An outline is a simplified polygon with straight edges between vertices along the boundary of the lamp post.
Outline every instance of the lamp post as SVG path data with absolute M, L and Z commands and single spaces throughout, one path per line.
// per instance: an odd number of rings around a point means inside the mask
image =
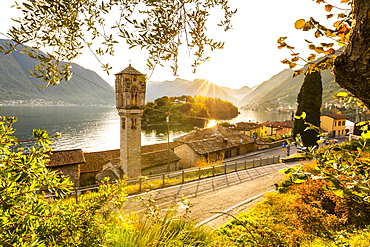
M 170 158 L 169 143 L 170 130 L 169 125 L 169 112 L 165 113 L 167 114 L 166 118 L 167 128 L 167 172 L 170 172 Z

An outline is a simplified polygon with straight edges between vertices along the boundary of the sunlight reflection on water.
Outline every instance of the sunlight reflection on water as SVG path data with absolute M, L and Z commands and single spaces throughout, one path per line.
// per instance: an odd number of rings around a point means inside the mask
M 87 152 L 118 149 L 119 147 L 119 117 L 115 107 L 77 106 L 1 106 L 0 115 L 18 117 L 18 122 L 14 124 L 14 128 L 17 130 L 15 135 L 21 140 L 25 140 L 32 139 L 32 129 L 36 128 L 47 130 L 51 135 L 57 132 L 62 133 L 62 137 L 53 140 L 54 144 L 53 146 L 56 150 L 75 149 L 80 148 Z M 269 120 L 273 121 L 289 119 L 291 113 L 280 113 L 241 111 L 242 114 L 230 121 L 232 123 L 243 121 L 257 121 L 261 122 Z M 141 134 L 142 140 L 142 145 L 146 145 L 167 142 L 167 125 L 161 125 L 153 128 L 143 129 Z M 170 125 L 170 142 L 174 138 L 189 132 L 193 129 L 192 126 Z M 214 126 L 218 122 L 215 120 L 210 120 L 207 126 Z M 31 142 L 27 145 L 34 145 Z

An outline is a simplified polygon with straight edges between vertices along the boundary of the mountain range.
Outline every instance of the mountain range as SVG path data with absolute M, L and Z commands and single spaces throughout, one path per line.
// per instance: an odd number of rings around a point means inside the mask
M 294 108 L 296 105 L 297 96 L 299 92 L 305 76 L 302 74 L 293 78 L 293 70 L 286 69 L 282 71 L 268 80 L 262 83 L 250 93 L 242 98 L 238 104 L 240 106 L 249 106 L 252 108 L 260 107 L 263 109 L 267 108 L 280 109 L 285 109 Z M 331 71 L 321 71 L 323 90 L 323 102 L 332 101 L 332 95 L 336 92 L 342 90 L 340 86 L 335 81 Z
M 192 82 L 187 80 L 179 78 L 173 81 L 155 82 L 147 82 L 147 88 L 146 101 L 153 101 L 157 98 L 164 96 L 168 96 L 171 97 L 176 96 L 189 95 L 193 96 L 198 95 L 209 97 L 213 97 L 220 98 L 227 101 L 231 102 L 235 105 L 239 103 L 240 99 L 252 91 L 252 89 L 246 86 L 238 90 L 232 89 L 225 87 L 221 87 L 205 79 L 197 79 Z
M 0 89 L 2 93 L 0 95 L 0 102 L 6 100 L 19 100 L 42 99 L 55 102 L 62 101 L 70 103 L 85 104 L 99 104 L 114 105 L 115 99 L 114 88 L 105 81 L 95 72 L 84 68 L 77 64 L 72 63 L 72 70 L 74 74 L 70 81 L 61 83 L 57 86 L 51 86 L 46 89 L 37 86 L 37 84 L 46 85 L 41 79 L 29 76 L 29 71 L 37 62 L 23 53 L 17 52 L 13 52 L 6 55 L 0 53 Z M 221 87 L 205 79 L 198 79 L 191 81 L 179 78 L 173 81 L 153 82 L 151 81 L 147 82 L 147 86 L 146 101 L 153 101 L 157 98 L 164 96 L 199 95 L 203 96 L 220 98 L 228 101 L 240 107 L 247 106 L 254 108 L 262 107 L 261 109 L 271 108 L 276 109 L 295 108 L 297 96 L 304 79 L 304 75 L 302 75 L 292 78 L 293 70 L 286 69 L 253 88 L 246 86 L 239 89 L 233 89 L 226 87 Z M 332 99 L 331 95 L 341 89 L 335 82 L 331 71 L 325 71 L 321 72 L 323 85 L 323 102 Z M 8 40 L 0 40 L 0 46 L 5 42 L 12 42 Z M 23 48 L 19 45 L 18 50 Z
M 54 102 L 63 101 L 63 102 L 81 104 L 94 104 L 113 105 L 115 102 L 115 96 L 114 89 L 95 72 L 84 68 L 77 64 L 72 63 L 72 70 L 74 74 L 69 82 L 62 82 L 57 86 L 51 86 L 45 89 L 37 85 L 45 85 L 46 83 L 41 79 L 29 76 L 29 71 L 38 63 L 26 54 L 19 52 L 25 47 L 20 45 L 17 50 L 5 55 L 0 52 L 0 101 L 11 100 L 22 100 L 41 99 Z M 0 40 L 0 45 L 4 45 L 4 42 L 12 43 L 8 40 Z
M 285 69 L 268 80 L 263 82 L 254 88 L 250 88 L 246 86 L 239 89 L 232 89 L 225 87 L 220 87 L 204 79 L 198 79 L 192 82 L 182 79 L 177 79 L 173 81 L 157 82 L 148 82 L 147 87 L 147 101 L 152 101 L 157 98 L 164 96 L 199 95 L 220 98 L 231 102 L 240 107 L 248 106 L 247 107 L 264 109 L 268 108 L 279 109 L 286 109 L 295 108 L 298 94 L 304 79 L 304 74 L 293 78 L 293 70 Z M 341 89 L 339 85 L 335 82 L 331 71 L 322 71 L 323 95 L 323 102 L 332 100 L 332 95 Z

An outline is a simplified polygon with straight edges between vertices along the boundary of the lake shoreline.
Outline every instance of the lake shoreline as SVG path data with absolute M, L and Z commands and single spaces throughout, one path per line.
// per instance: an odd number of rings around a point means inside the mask
M 42 129 L 47 131 L 51 135 L 57 132 L 62 133 L 62 137 L 53 140 L 54 145 L 52 147 L 57 150 L 81 149 L 84 151 L 89 152 L 118 149 L 120 146 L 120 121 L 118 113 L 114 106 L 49 106 L 43 107 L 39 105 L 25 106 L 21 104 L 16 106 L 0 106 L 0 115 L 9 116 L 14 116 L 19 119 L 13 126 L 16 130 L 15 136 L 20 140 L 26 140 L 33 139 L 32 134 L 32 129 Z M 143 124 L 141 135 L 142 139 L 142 145 L 147 145 L 166 142 L 182 135 L 189 133 L 194 130 L 195 125 L 176 123 L 165 123 L 146 126 Z M 226 121 L 234 124 L 238 122 L 248 122 L 281 121 L 291 119 L 291 113 L 285 113 L 259 112 L 240 110 L 241 113 L 236 118 L 229 120 L 209 120 L 205 127 L 211 127 L 222 121 Z M 170 130 L 168 137 L 168 129 Z

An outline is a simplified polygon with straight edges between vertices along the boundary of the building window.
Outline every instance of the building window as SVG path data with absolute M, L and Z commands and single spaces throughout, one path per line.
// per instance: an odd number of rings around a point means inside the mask
M 337 122 L 335 120 L 334 122 L 334 126 L 337 126 Z
M 225 150 L 225 158 L 230 158 L 231 156 L 231 150 L 227 150 L 226 152 Z
M 209 162 L 209 154 L 208 153 L 204 155 L 204 159 L 208 162 Z
M 338 124 L 338 126 L 341 126 L 341 123 L 343 122 L 339 121 Z
M 342 121 L 342 125 L 345 126 L 345 121 Z
M 131 92 L 131 106 L 137 106 L 138 100 L 138 91 L 136 87 L 134 87 Z
M 126 119 L 127 118 L 123 117 L 121 119 L 121 125 L 122 129 L 125 129 L 125 125 Z
M 137 119 L 131 119 L 131 129 L 136 129 L 137 127 Z
M 216 155 L 216 160 L 220 160 L 222 158 L 220 152 L 217 152 Z

